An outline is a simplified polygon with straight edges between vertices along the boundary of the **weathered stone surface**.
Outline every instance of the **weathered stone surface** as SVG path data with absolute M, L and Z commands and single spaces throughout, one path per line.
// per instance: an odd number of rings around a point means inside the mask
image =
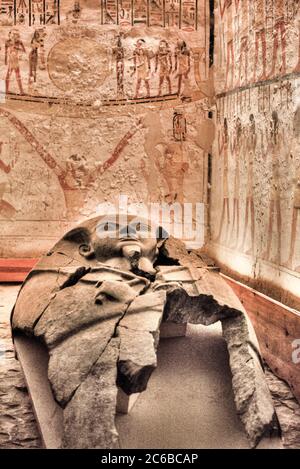
M 156 351 L 159 338 L 159 330 L 163 315 L 166 298 L 166 292 L 162 291 L 157 291 L 137 297 L 131 304 L 121 320 L 117 329 L 117 333 L 120 338 L 120 352 L 118 362 L 118 385 L 128 394 L 138 393 L 145 390 L 149 379 L 157 364 Z
M 267 366 L 265 372 L 267 383 L 269 388 L 274 402 L 282 433 L 282 439 L 284 447 L 288 449 L 300 449 L 300 406 L 297 400 L 293 395 L 287 383 L 276 376 L 272 372 Z
M 126 313 L 119 323 L 119 327 L 123 327 L 128 329 L 140 331 L 148 331 L 154 335 L 156 334 L 159 329 L 166 300 L 166 291 L 155 291 L 136 297 L 127 309 Z
M 149 331 L 135 331 L 123 327 L 119 327 L 118 330 L 121 342 L 120 347 L 120 353 L 118 363 L 118 385 L 122 388 L 125 393 L 130 394 L 141 392 L 145 390 L 147 386 L 150 377 L 157 365 L 157 360 L 156 356 L 155 343 L 153 336 Z
M 192 251 L 190 252 L 187 251 L 184 243 L 180 240 L 173 237 L 169 237 L 164 243 L 161 250 L 161 255 L 169 260 L 174 262 L 174 264 L 178 263 L 179 264 L 191 268 L 195 267 L 196 268 L 202 268 L 206 269 L 207 265 L 203 261 L 197 253 Z
M 241 314 L 238 317 L 223 319 L 222 324 L 223 335 L 226 341 L 229 353 L 230 366 L 232 374 L 232 382 L 236 407 L 252 446 L 256 446 L 263 436 L 275 432 L 277 428 L 277 419 L 271 397 L 261 365 L 259 353 L 257 349 L 252 346 L 245 316 Z
M 231 289 L 220 276 L 217 272 L 204 271 L 199 280 L 196 273 L 191 272 L 190 283 L 195 275 L 196 293 L 191 291 L 188 282 L 188 274 L 184 275 L 179 266 L 179 277 L 186 279 L 181 288 L 177 285 L 167 290 L 167 301 L 164 317 L 166 321 L 187 322 L 198 324 L 209 325 L 221 320 L 224 337 L 226 341 L 230 358 L 230 364 L 236 407 L 252 446 L 256 446 L 264 435 L 270 433 L 278 431 L 277 419 L 271 397 L 260 362 L 259 346 L 252 326 L 242 305 Z M 172 281 L 176 280 L 176 267 L 172 267 Z M 168 270 L 165 275 L 162 270 L 161 276 L 165 281 L 168 276 Z
M 63 406 L 69 401 L 79 385 L 88 375 L 92 367 L 106 347 L 111 337 L 113 336 L 118 318 L 103 322 L 105 323 L 95 324 L 88 328 L 80 331 L 65 340 L 55 347 L 50 350 L 50 356 L 48 370 L 48 375 L 56 400 Z
M 112 339 L 93 367 L 87 378 L 81 384 L 70 402 L 64 411 L 64 437 L 62 446 L 65 448 L 98 448 L 111 449 L 119 447 L 117 432 L 115 426 L 115 419 L 117 394 L 116 379 L 117 373 L 116 364 L 119 353 L 119 339 Z
M 70 279 L 79 278 L 85 273 L 85 268 L 80 266 L 72 267 L 65 271 L 60 270 L 62 267 L 69 264 L 72 260 L 65 256 L 59 258 L 59 264 L 53 268 L 49 268 L 46 264 L 43 269 L 43 261 L 39 263 L 37 267 L 29 274 L 26 280 L 26 289 L 21 288 L 17 302 L 14 308 L 14 313 L 12 317 L 13 325 L 15 329 L 25 330 L 31 334 L 35 325 L 52 300 L 63 285 L 69 283 Z
M 165 320 L 181 323 L 189 322 L 195 324 L 211 325 L 217 321 L 230 316 L 238 314 L 238 312 L 220 304 L 215 300 L 213 296 L 208 293 L 207 295 L 190 296 L 183 288 L 176 288 L 168 292 L 167 299 L 168 299 L 165 311 Z
M 102 284 L 99 289 L 95 289 L 95 285 L 90 285 L 79 281 L 76 285 L 64 289 L 58 292 L 38 322 L 34 330 L 35 335 L 42 338 L 49 346 L 53 346 L 57 341 L 60 341 L 71 334 L 77 332 L 81 329 L 99 321 L 103 321 L 115 318 L 116 320 L 122 316 L 126 309 L 129 302 L 136 296 L 136 292 L 127 285 L 121 284 L 121 282 L 109 283 L 107 291 L 105 293 L 105 284 Z M 101 300 L 105 297 L 105 301 Z

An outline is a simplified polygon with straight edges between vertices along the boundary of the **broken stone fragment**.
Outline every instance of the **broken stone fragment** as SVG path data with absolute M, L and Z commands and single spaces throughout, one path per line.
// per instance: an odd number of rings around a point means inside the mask
M 251 445 L 255 447 L 264 436 L 270 434 L 278 432 L 278 423 L 270 392 L 267 385 L 261 363 L 259 347 L 253 327 L 242 305 L 232 290 L 220 276 L 217 272 L 204 271 L 199 269 L 199 274 L 195 273 L 194 269 L 184 268 L 181 265 L 161 268 L 159 278 L 167 292 L 167 301 L 164 314 L 164 320 L 179 323 L 189 322 L 195 324 L 209 325 L 221 320 L 224 339 L 226 340 L 229 356 L 235 402 L 238 413 L 243 423 Z M 169 280 L 173 283 L 179 280 L 178 285 L 173 285 L 170 289 L 166 288 Z
M 118 384 L 126 394 L 131 394 L 141 392 L 145 390 L 147 386 L 149 378 L 157 365 L 156 351 L 159 337 L 159 330 L 163 315 L 166 298 L 166 293 L 163 291 L 146 294 L 138 297 L 133 301 L 118 325 L 117 332 L 120 338 L 120 353 L 118 363 Z
M 264 436 L 275 434 L 278 430 L 277 419 L 271 396 L 264 374 L 261 364 L 259 352 L 257 346 L 251 339 L 250 328 L 247 322 L 245 315 L 241 314 L 236 317 L 230 317 L 222 320 L 222 325 L 223 335 L 226 341 L 229 354 L 229 358 L 232 375 L 232 382 L 235 402 L 238 413 L 243 423 L 251 445 L 255 447 Z
M 118 318 L 95 324 L 72 335 L 51 349 L 49 355 L 48 375 L 56 401 L 63 407 L 67 404 L 78 387 L 86 378 L 94 364 L 105 349 L 109 341 L 114 334 L 116 325 Z
M 200 256 L 193 251 L 189 252 L 187 250 L 184 243 L 180 240 L 172 237 L 169 237 L 163 244 L 160 250 L 160 255 L 164 258 L 171 264 L 172 261 L 173 265 L 181 265 L 190 268 L 202 268 L 206 269 L 207 266 Z
M 102 283 L 98 289 L 92 284 L 88 284 L 80 281 L 75 285 L 64 289 L 58 292 L 43 313 L 34 329 L 34 334 L 42 339 L 51 347 L 68 336 L 77 332 L 81 329 L 94 323 L 101 322 L 114 318 L 118 319 L 123 315 L 128 305 L 138 293 L 126 283 L 109 281 Z
M 115 425 L 116 402 L 117 396 L 117 388 L 116 384 L 117 372 L 116 364 L 119 353 L 119 338 L 114 338 L 109 343 L 92 368 L 86 378 L 77 389 L 72 399 L 67 405 L 64 411 L 64 435 L 62 445 L 63 448 L 78 449 L 96 448 L 107 449 L 115 449 L 119 447 L 118 434 Z

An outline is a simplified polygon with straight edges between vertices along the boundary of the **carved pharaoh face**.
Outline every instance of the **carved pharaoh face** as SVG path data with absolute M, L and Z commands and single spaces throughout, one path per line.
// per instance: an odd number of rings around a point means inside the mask
M 84 232 L 84 241 L 79 246 L 79 251 L 81 255 L 88 259 L 94 258 L 101 263 L 108 263 L 112 260 L 118 260 L 127 259 L 128 266 L 135 267 L 149 273 L 154 273 L 153 266 L 158 254 L 159 231 L 146 220 L 132 216 L 123 218 L 122 216 L 115 217 L 113 216 L 108 217 L 106 216 L 99 219 L 96 225 L 92 230 Z M 123 269 L 125 264 L 119 264 Z

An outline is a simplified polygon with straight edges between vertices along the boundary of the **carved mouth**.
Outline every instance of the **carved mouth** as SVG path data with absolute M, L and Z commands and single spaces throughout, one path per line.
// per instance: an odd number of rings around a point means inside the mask
M 138 244 L 137 241 L 138 241 L 138 237 L 132 236 L 131 237 L 121 238 L 120 237 L 119 242 L 123 244 L 123 243 L 130 244 Z

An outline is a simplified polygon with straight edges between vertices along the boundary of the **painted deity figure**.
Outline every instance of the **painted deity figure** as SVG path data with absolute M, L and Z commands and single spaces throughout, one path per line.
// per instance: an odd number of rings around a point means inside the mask
M 295 20 L 297 24 L 298 32 L 298 60 L 294 70 L 296 72 L 300 72 L 300 1 L 298 0 L 294 0 L 293 3 L 293 17 Z
M 0 214 L 6 218 L 12 218 L 16 211 L 12 204 L 5 200 L 5 195 L 7 191 L 7 187 L 9 183 L 8 180 L 8 175 L 11 171 L 13 169 L 14 163 L 6 163 L 2 158 L 4 143 L 0 141 Z
M 149 51 L 145 48 L 145 39 L 139 39 L 136 43 L 135 49 L 133 54 L 134 66 L 134 71 L 136 74 L 136 82 L 135 99 L 139 98 L 140 87 L 143 82 L 146 89 L 146 96 L 150 98 L 150 83 L 149 85 L 151 67 L 150 60 L 150 56 Z
M 73 154 L 66 160 L 66 172 L 65 183 L 74 189 L 84 189 L 88 186 L 89 182 L 89 171 L 87 167 L 87 162 L 85 156 L 77 154 Z
M 15 74 L 20 93 L 20 94 L 24 94 L 23 90 L 21 77 L 20 70 L 20 53 L 25 52 L 25 48 L 23 43 L 20 38 L 20 34 L 18 30 L 14 29 L 10 31 L 9 36 L 5 44 L 5 65 L 7 65 L 6 84 L 6 92 L 8 95 L 9 91 L 11 77 L 13 73 Z
M 36 83 L 37 77 L 38 55 L 39 49 L 41 44 L 40 39 L 40 31 L 36 30 L 33 35 L 32 39 L 31 40 L 31 50 L 29 56 L 29 83 L 33 83 L 32 82 Z
M 230 237 L 232 241 L 231 247 L 236 247 L 238 243 L 239 239 L 240 219 L 240 206 L 239 202 L 240 198 L 240 160 L 244 150 L 244 135 L 242 126 L 240 118 L 237 118 L 236 123 L 235 130 L 231 147 L 231 153 L 234 159 L 234 183 L 233 206 L 233 210 L 232 227 Z
M 273 31 L 273 49 L 272 64 L 271 69 L 268 75 L 268 78 L 272 78 L 275 74 L 275 70 L 277 62 L 279 47 L 280 44 L 281 48 L 281 58 L 280 73 L 284 75 L 286 72 L 286 37 L 285 14 L 285 1 L 279 0 L 274 2 L 273 3 L 274 26 Z
M 297 239 L 297 232 L 298 234 L 297 227 L 299 217 L 300 207 L 300 162 L 299 157 L 297 154 L 294 156 L 298 156 L 296 163 L 295 173 L 293 183 L 294 181 L 293 205 L 292 218 L 291 235 L 290 242 L 289 255 L 288 260 L 284 263 L 285 267 L 296 270 L 296 271 L 300 272 L 300 265 L 293 267 L 293 260 L 294 258 Z M 293 145 L 299 148 L 300 136 L 300 106 L 298 106 L 294 115 L 293 124 L 293 136 L 292 141 Z
M 223 163 L 223 186 L 222 209 L 219 230 L 215 240 L 217 242 L 220 240 L 225 227 L 226 235 L 227 240 L 228 230 L 230 220 L 229 193 L 229 180 L 228 182 L 229 172 L 228 156 L 229 148 L 229 141 L 228 122 L 226 116 L 224 119 L 222 128 L 218 131 L 218 152 L 219 156 Z
M 244 85 L 248 82 L 248 74 L 249 56 L 248 58 L 249 50 L 249 7 L 248 0 L 235 0 L 236 4 L 236 12 L 239 18 L 239 70 L 238 77 L 237 86 Z
M 190 73 L 191 65 L 190 51 L 185 41 L 180 39 L 177 43 L 175 50 L 175 73 L 176 73 L 175 77 L 178 78 L 178 89 L 177 91 L 179 96 L 181 94 L 183 82 L 188 79 L 189 73 Z
M 233 86 L 234 74 L 235 67 L 234 58 L 234 49 L 233 26 L 233 0 L 220 0 L 219 5 L 221 22 L 225 25 L 226 49 L 226 70 L 225 85 L 226 89 Z M 231 70 L 231 81 L 229 86 L 228 78 Z
M 167 41 L 163 39 L 160 42 L 157 51 L 155 55 L 155 72 L 158 71 L 159 77 L 158 96 L 161 96 L 162 88 L 165 80 L 168 86 L 168 93 L 172 95 L 171 81 L 170 76 L 172 69 L 172 56 L 171 51 L 169 45 Z
M 184 157 L 184 142 L 175 141 L 165 145 L 163 156 L 163 161 L 161 167 L 161 173 L 167 183 L 169 193 L 168 191 L 167 198 L 169 203 L 178 202 L 182 204 L 184 203 L 184 192 L 183 187 L 185 174 L 189 167 L 188 163 Z
M 252 12 L 253 16 L 252 21 L 255 37 L 255 51 L 253 69 L 253 81 L 256 82 L 256 80 L 263 80 L 267 78 L 266 73 L 266 0 L 258 0 L 252 3 L 251 4 Z M 261 76 L 257 77 L 257 70 L 260 63 L 262 71 Z M 261 53 L 258 52 L 261 51 Z
M 246 197 L 245 218 L 245 222 L 243 232 L 242 243 L 240 247 L 241 250 L 245 250 L 246 240 L 248 232 L 249 219 L 250 217 L 250 248 L 245 252 L 252 255 L 254 253 L 255 219 L 255 212 L 253 192 L 254 184 L 253 180 L 254 176 L 254 161 L 257 144 L 257 133 L 255 119 L 253 114 L 250 114 L 249 118 L 249 122 L 246 139 L 247 139 L 246 147 L 247 157 L 247 178 Z
M 122 41 L 120 36 L 118 36 L 117 41 L 117 45 L 113 49 L 113 56 L 116 62 L 116 66 L 117 88 L 117 96 L 121 96 L 121 98 L 124 94 L 124 59 L 125 55 L 124 53 L 124 49 L 122 45 Z
M 282 223 L 281 212 L 280 189 L 279 185 L 280 181 L 280 157 L 284 151 L 283 147 L 284 143 L 284 136 L 280 128 L 280 124 L 277 112 L 273 110 L 272 115 L 272 119 L 270 123 L 270 135 L 269 139 L 268 152 L 271 156 L 271 169 L 272 173 L 271 188 L 269 210 L 269 218 L 267 235 L 268 237 L 266 251 L 264 252 L 262 257 L 266 260 L 270 260 L 272 245 L 272 241 L 275 233 L 277 235 L 276 242 L 277 247 L 276 252 L 277 252 L 275 261 L 280 265 L 281 263 L 281 241 Z M 274 231 L 274 218 L 276 218 L 276 228 Z

